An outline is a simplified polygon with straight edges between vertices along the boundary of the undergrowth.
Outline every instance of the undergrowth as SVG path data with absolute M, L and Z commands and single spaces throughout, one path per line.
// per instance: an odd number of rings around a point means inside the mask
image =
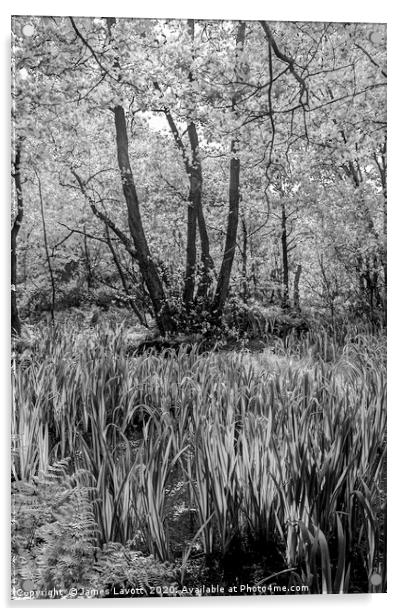
M 273 341 L 261 353 L 212 351 L 203 353 L 197 345 L 134 357 L 129 351 L 128 334 L 123 328 L 100 326 L 88 331 L 67 325 L 42 330 L 13 360 L 12 468 L 14 588 L 21 588 L 28 579 L 38 589 L 67 586 L 100 587 L 111 593 L 139 587 L 144 594 L 152 594 L 157 586 L 168 586 L 173 593 L 191 583 L 257 583 L 262 580 L 307 585 L 310 593 L 371 592 L 385 591 L 386 441 L 386 390 L 385 345 L 382 337 L 348 331 L 342 340 L 322 331 Z M 374 573 L 381 574 L 381 584 L 373 585 Z

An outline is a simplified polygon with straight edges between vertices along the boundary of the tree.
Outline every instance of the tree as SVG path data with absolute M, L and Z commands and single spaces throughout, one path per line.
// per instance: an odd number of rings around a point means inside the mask
M 217 316 L 220 317 L 224 308 L 228 293 L 231 273 L 235 252 L 237 236 L 239 216 L 240 186 L 240 161 L 238 153 L 239 140 L 236 133 L 232 138 L 230 148 L 231 153 L 230 168 L 229 193 L 229 206 L 227 226 L 226 239 L 223 258 L 216 289 L 213 309 Z M 236 42 L 237 54 L 242 53 L 244 47 L 246 26 L 245 22 L 240 22 L 237 32 Z M 238 95 L 236 87 L 231 99 L 231 112 L 237 116 L 236 110 Z M 237 81 L 239 74 L 239 66 L 236 62 L 235 75 Z
M 21 148 L 22 150 L 21 140 L 18 139 L 15 148 L 15 155 L 13 177 L 15 185 L 15 191 L 17 206 L 17 210 L 11 230 L 11 331 L 12 335 L 20 336 L 21 330 L 21 325 L 17 303 L 17 237 L 21 227 L 24 211 L 24 205 L 22 189 L 21 172 Z
M 88 295 L 96 294 L 98 284 L 107 285 L 140 312 L 151 308 L 162 335 L 177 329 L 196 330 L 222 322 L 230 297 L 233 305 L 252 301 L 284 311 L 312 309 L 329 312 L 329 301 L 319 289 L 335 280 L 333 310 L 341 314 L 347 307 L 358 314 L 365 309 L 376 320 L 384 305 L 386 273 L 385 242 L 386 184 L 385 129 L 385 51 L 383 26 L 374 25 L 375 35 L 369 38 L 366 27 L 356 24 L 323 24 L 207 21 L 141 20 L 107 18 L 34 18 L 34 36 L 24 37 L 18 17 L 14 23 L 16 70 L 16 132 L 24 138 L 24 166 L 30 185 L 35 182 L 34 166 L 40 161 L 44 213 L 47 223 L 49 251 L 56 282 L 56 303 L 61 294 L 57 281 L 65 276 L 63 260 L 74 250 L 78 276 L 85 276 Z M 30 247 L 40 240 L 34 217 L 42 215 L 39 196 L 30 192 Z M 43 265 L 37 257 L 26 268 L 35 267 L 45 281 Z M 89 268 L 90 245 L 96 247 L 97 263 Z

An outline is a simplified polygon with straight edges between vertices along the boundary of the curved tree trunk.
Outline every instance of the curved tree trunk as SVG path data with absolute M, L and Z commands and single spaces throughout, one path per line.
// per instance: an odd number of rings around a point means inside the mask
M 229 208 L 226 237 L 223 259 L 218 279 L 214 302 L 214 310 L 216 317 L 221 317 L 228 294 L 232 267 L 236 245 L 239 215 L 239 189 L 240 163 L 239 159 L 233 157 L 230 162 Z M 231 152 L 235 152 L 236 139 L 231 141 Z
M 136 256 L 140 270 L 150 296 L 158 328 L 163 335 L 175 330 L 175 325 L 169 312 L 163 287 L 157 269 L 150 252 L 144 231 L 139 207 L 139 203 L 129 159 L 127 129 L 124 108 L 119 105 L 114 108 L 118 162 L 121 176 L 123 191 L 127 207 L 129 227 L 136 251 Z
M 118 163 L 121 175 L 123 191 L 127 207 L 129 228 L 132 237 L 136 252 L 134 256 L 138 262 L 140 271 L 150 296 L 157 325 L 162 335 L 175 330 L 175 324 L 170 314 L 163 287 L 157 268 L 152 258 L 145 235 L 139 207 L 139 203 L 129 159 L 127 127 L 124 109 L 120 104 L 113 108 L 115 124 Z M 103 68 L 96 53 L 79 31 L 73 19 L 69 17 L 76 34 L 94 57 L 98 65 Z M 116 232 L 116 228 L 104 214 L 96 210 L 93 200 L 89 199 L 94 212 Z M 111 39 L 112 29 L 116 22 L 116 17 L 106 18 L 109 36 Z M 82 189 L 85 195 L 85 189 L 77 174 L 72 170 Z M 116 55 L 113 65 L 119 69 L 119 60 Z M 125 239 L 123 234 L 118 232 L 118 237 Z M 126 241 L 125 247 L 131 251 Z
M 137 307 L 130 292 L 130 290 L 128 286 L 126 277 L 124 272 L 119 258 L 117 252 L 114 247 L 111 238 L 108 225 L 105 223 L 105 234 L 110 251 L 124 290 L 126 297 L 131 308 L 138 318 L 141 325 L 147 328 L 147 323 L 144 316 Z

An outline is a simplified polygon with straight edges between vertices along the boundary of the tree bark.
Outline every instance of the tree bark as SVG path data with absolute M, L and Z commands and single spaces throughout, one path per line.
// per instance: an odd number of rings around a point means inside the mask
M 141 325 L 148 327 L 144 316 L 137 307 L 133 299 L 128 286 L 125 274 L 122 267 L 117 253 L 114 247 L 110 236 L 108 224 L 105 224 L 105 234 L 107 239 L 107 243 L 109 248 L 115 265 L 121 280 L 122 286 L 127 298 L 129 304 L 132 310 L 138 318 Z
M 386 243 L 387 223 L 387 191 L 386 174 L 387 170 L 386 161 L 386 140 L 381 150 L 381 162 L 374 153 L 374 159 L 378 168 L 382 185 L 383 197 L 383 237 L 381 238 L 373 220 L 371 212 L 364 195 L 360 194 L 358 200 L 358 204 L 359 208 L 362 213 L 366 227 L 366 231 L 372 236 L 376 242 L 376 251 L 370 256 L 365 257 L 364 280 L 366 280 L 367 294 L 371 322 L 374 324 L 375 320 L 375 303 L 383 308 L 383 321 L 386 322 L 387 318 L 386 306 L 387 298 L 387 259 L 385 241 Z M 343 167 L 347 176 L 351 178 L 355 187 L 360 188 L 363 183 L 363 174 L 360 166 L 357 160 L 353 161 L 349 160 Z M 378 272 L 379 264 L 383 272 L 383 295 L 380 291 L 378 277 Z M 371 264 L 369 259 L 373 260 Z
M 231 140 L 230 180 L 229 185 L 229 207 L 226 237 L 224 252 L 221 268 L 219 273 L 213 306 L 214 313 L 216 320 L 221 317 L 229 291 L 230 279 L 236 246 L 239 216 L 240 187 L 240 161 L 237 155 L 237 147 L 239 143 L 238 135 Z M 240 21 L 238 28 L 236 40 L 237 48 L 242 50 L 244 45 L 246 24 Z M 232 110 L 235 114 L 238 95 L 235 91 L 232 97 Z
M 191 122 L 188 126 L 187 130 L 192 152 L 192 162 L 190 172 L 190 188 L 189 199 L 192 210 L 192 223 L 194 226 L 196 220 L 198 224 L 199 234 L 201 247 L 202 277 L 197 290 L 197 296 L 202 298 L 207 296 L 211 281 L 210 277 L 214 267 L 213 261 L 210 254 L 210 244 L 203 211 L 202 198 L 202 167 L 199 152 L 199 141 L 195 123 Z
M 13 176 L 15 185 L 17 205 L 17 213 L 11 231 L 11 332 L 13 336 L 19 336 L 21 333 L 21 323 L 18 310 L 17 297 L 17 237 L 22 223 L 24 211 L 24 205 L 22 191 L 21 174 L 20 170 L 21 160 L 21 143 L 17 140 Z
M 301 313 L 300 300 L 300 293 L 299 286 L 302 269 L 302 265 L 299 263 L 296 270 L 294 279 L 294 283 L 293 302 L 294 309 L 297 313 Z
M 283 309 L 287 310 L 290 306 L 289 291 L 289 261 L 287 235 L 287 217 L 286 213 L 285 202 L 283 198 L 281 200 L 281 235 L 282 257 L 282 270 L 283 284 L 282 305 Z
M 193 121 L 189 121 L 187 130 L 192 152 L 192 160 L 191 165 L 186 158 L 186 168 L 189 178 L 190 186 L 188 204 L 187 231 L 186 263 L 183 301 L 186 307 L 192 303 L 194 296 L 196 265 L 197 254 L 196 249 L 197 213 L 201 207 L 202 189 L 202 171 L 199 154 L 199 145 L 196 127 Z M 188 20 L 188 30 L 193 46 L 194 40 L 194 19 Z M 193 83 L 193 77 L 191 69 L 188 75 L 189 82 Z
M 239 215 L 239 190 L 240 168 L 240 163 L 239 159 L 232 157 L 230 164 L 229 208 L 226 237 L 223 259 L 218 279 L 214 303 L 214 311 L 219 318 L 223 311 L 228 294 L 232 267 L 233 263 L 236 245 Z M 231 150 L 234 155 L 237 141 L 232 139 L 231 146 Z
M 111 229 L 121 242 L 127 251 L 134 260 L 137 260 L 137 254 L 132 242 L 131 237 L 127 236 L 105 213 L 97 208 L 95 201 L 86 189 L 86 183 L 77 173 L 72 167 L 71 171 L 77 182 L 83 195 L 88 201 L 95 216 Z
M 188 126 L 188 133 L 190 141 L 192 145 L 192 163 L 189 170 L 189 178 L 190 186 L 188 204 L 187 229 L 186 263 L 184 289 L 183 290 L 183 301 L 186 307 L 193 302 L 195 283 L 196 257 L 197 257 L 196 246 L 197 216 L 198 211 L 201 207 L 202 191 L 202 172 L 198 150 L 198 139 L 195 125 L 192 121 Z
M 202 167 L 199 152 L 199 141 L 195 123 L 191 122 L 188 126 L 188 133 L 192 154 L 192 163 L 190 179 L 190 201 L 195 211 L 199 232 L 201 247 L 202 273 L 202 278 L 199 284 L 197 293 L 198 297 L 206 297 L 210 284 L 210 275 L 213 270 L 214 266 L 210 253 L 210 244 L 203 211 L 202 200 Z
M 183 294 L 183 303 L 188 306 L 193 300 L 195 289 L 195 280 L 197 257 L 196 243 L 197 227 L 198 226 L 201 245 L 202 277 L 197 293 L 200 298 L 206 296 L 210 285 L 210 273 L 214 268 L 213 260 L 210 255 L 210 244 L 203 211 L 202 200 L 202 181 L 203 177 L 199 151 L 199 141 L 196 126 L 193 120 L 189 121 L 187 128 L 188 137 L 191 148 L 192 160 L 190 161 L 184 145 L 173 117 L 169 109 L 165 106 L 164 111 L 177 148 L 180 150 L 189 182 L 189 191 L 187 225 L 187 238 L 186 259 L 185 280 Z M 190 19 L 188 23 L 188 30 L 193 44 L 194 38 L 194 20 Z M 191 69 L 188 74 L 188 79 L 192 83 L 194 79 Z M 161 92 L 158 82 L 154 82 L 154 87 Z
M 43 232 L 43 236 L 46 258 L 50 278 L 51 286 L 51 314 L 52 322 L 54 322 L 54 318 L 55 298 L 56 295 L 55 282 L 48 244 L 46 224 L 45 217 L 43 200 L 42 191 L 42 186 L 40 176 L 35 168 L 35 174 L 37 178 L 38 182 L 38 186 L 40 205 L 41 216 Z
M 242 290 L 242 294 L 244 302 L 247 302 L 249 294 L 248 276 L 247 269 L 247 261 L 248 257 L 247 253 L 248 245 L 248 237 L 246 221 L 244 216 L 242 216 L 242 226 L 241 224 L 242 232 Z
M 136 256 L 141 274 L 145 282 L 152 303 L 157 325 L 162 335 L 175 330 L 175 325 L 169 311 L 163 287 L 155 264 L 151 256 L 144 231 L 139 207 L 139 203 L 129 159 L 127 129 L 124 108 L 119 105 L 114 108 L 118 162 L 121 176 L 123 191 L 127 207 L 129 228 L 136 250 Z
M 198 287 L 197 297 L 206 297 L 210 286 L 210 275 L 214 268 L 213 260 L 210 255 L 210 244 L 203 211 L 202 200 L 202 168 L 199 150 L 199 143 L 197 130 L 193 120 L 188 126 L 188 135 L 192 153 L 192 165 L 190 181 L 191 181 L 191 197 L 194 201 L 198 225 L 201 248 L 202 272 L 202 278 Z M 188 30 L 194 45 L 195 28 L 194 19 L 188 20 Z M 192 84 L 194 78 L 191 70 L 189 73 L 189 80 Z M 192 186 L 193 181 L 197 190 L 195 191 Z
M 113 108 L 116 133 L 117 154 L 124 196 L 127 206 L 129 227 L 136 251 L 133 255 L 138 262 L 140 271 L 147 288 L 152 304 L 154 313 L 159 330 L 162 335 L 175 330 L 175 324 L 170 314 L 163 287 L 157 268 L 151 256 L 142 223 L 138 199 L 129 158 L 127 129 L 124 109 L 120 104 Z M 72 18 L 70 18 L 75 33 L 82 41 L 103 71 L 105 70 L 96 53 L 78 30 Z M 108 218 L 96 209 L 94 202 L 89 198 L 91 206 L 98 217 L 108 224 L 121 239 L 125 240 L 124 234 L 120 233 Z M 112 29 L 116 22 L 116 17 L 106 18 L 109 40 L 111 41 Z M 72 170 L 82 190 L 86 195 L 84 185 L 80 181 L 76 173 Z M 114 60 L 114 67 L 119 69 L 119 60 L 117 55 Z M 130 246 L 124 241 L 125 247 L 131 252 Z
M 88 290 L 92 289 L 94 285 L 94 280 L 92 267 L 91 262 L 91 257 L 88 245 L 86 229 L 85 224 L 83 230 L 84 250 L 84 254 L 87 273 L 87 286 Z

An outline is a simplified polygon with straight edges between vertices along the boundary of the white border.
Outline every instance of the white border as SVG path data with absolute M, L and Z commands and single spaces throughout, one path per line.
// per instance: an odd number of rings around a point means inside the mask
M 129 609 L 151 614 L 163 611 L 166 616 L 190 610 L 194 613 L 231 611 L 237 613 L 250 609 L 263 614 L 275 609 L 282 616 L 318 613 L 337 614 L 363 613 L 380 615 L 381 610 L 398 615 L 404 589 L 402 578 L 404 573 L 402 499 L 404 481 L 400 471 L 404 469 L 402 457 L 404 432 L 403 425 L 404 405 L 402 401 L 403 359 L 404 298 L 402 291 L 404 284 L 402 247 L 404 243 L 403 213 L 404 209 L 403 189 L 404 157 L 402 152 L 404 103 L 402 83 L 404 79 L 403 29 L 397 1 L 389 0 L 378 2 L 367 0 L 340 0 L 336 2 L 324 3 L 311 0 L 287 0 L 283 2 L 271 2 L 267 0 L 248 0 L 243 3 L 226 0 L 205 0 L 199 3 L 180 1 L 149 0 L 143 3 L 129 2 L 82 1 L 72 0 L 65 4 L 42 0 L 6 1 L 2 3 L 0 24 L 4 54 L 1 65 L 2 77 L 2 126 L 4 130 L 1 148 L 3 181 L 1 234 L 3 239 L 0 271 L 3 290 L 1 308 L 4 341 L 2 358 L 3 426 L 4 452 L 2 468 L 6 469 L 4 474 L 3 495 L 9 493 L 9 476 L 7 472 L 9 460 L 9 359 L 8 354 L 9 316 L 9 211 L 10 165 L 8 148 L 10 131 L 9 115 L 10 57 L 9 50 L 11 14 L 28 15 L 105 15 L 141 17 L 264 19 L 275 20 L 387 22 L 389 69 L 388 98 L 389 140 L 388 144 L 389 174 L 388 192 L 389 232 L 389 394 L 388 398 L 389 418 L 389 473 L 388 478 L 389 512 L 388 532 L 389 564 L 388 580 L 389 590 L 387 595 L 364 595 L 250 598 L 142 600 L 110 600 L 78 602 L 74 601 L 9 602 L 8 548 L 9 516 L 6 506 L 2 508 L 4 539 L 2 582 L 2 601 L 4 608 L 16 610 L 71 609 L 78 610 Z
M 291 0 L 276 3 L 262 0 L 251 0 L 237 3 L 231 0 L 205 0 L 198 2 L 152 0 L 142 3 L 117 1 L 112 3 L 101 0 L 101 2 L 72 0 L 65 4 L 56 4 L 47 0 L 20 0 L 9 4 L 12 12 L 21 15 L 40 14 L 57 15 L 83 15 L 96 16 L 101 15 L 112 16 L 179 18 L 192 17 L 202 19 L 256 19 L 304 21 L 354 21 L 387 22 L 393 2 L 385 2 L 341 0 L 337 3 Z

